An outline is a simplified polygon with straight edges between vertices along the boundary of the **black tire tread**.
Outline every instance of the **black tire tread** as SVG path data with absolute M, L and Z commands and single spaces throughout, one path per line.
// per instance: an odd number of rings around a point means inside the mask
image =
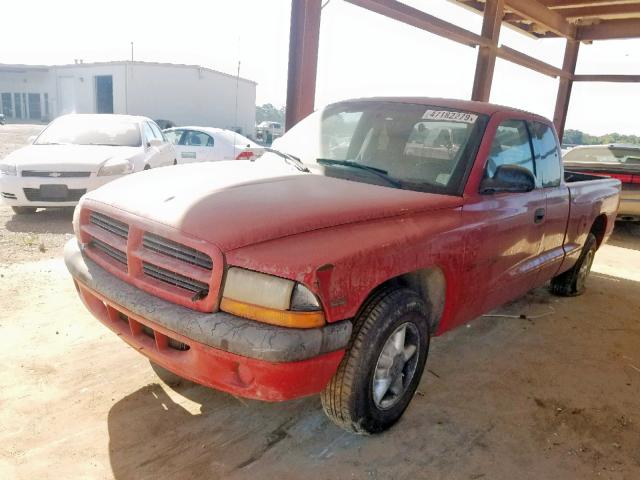
M 578 260 L 572 268 L 555 277 L 551 281 L 550 290 L 554 295 L 567 297 L 579 295 L 584 292 L 577 291 L 576 286 L 577 277 L 581 266 L 585 258 L 588 251 L 595 245 L 597 245 L 597 238 L 591 233 L 589 233 L 584 245 L 580 256 Z
M 409 295 L 415 296 L 417 301 L 424 306 L 424 302 L 417 293 L 407 288 L 399 287 L 383 288 L 373 294 L 356 317 L 351 338 L 347 346 L 345 355 L 336 372 L 321 394 L 321 400 L 325 413 L 335 423 L 345 430 L 358 434 L 369 434 L 370 432 L 363 428 L 351 414 L 349 403 L 352 396 L 356 364 L 364 349 L 368 346 L 362 341 L 367 337 L 367 333 L 376 326 L 387 305 L 392 304 Z M 423 314 L 428 318 L 428 314 L 425 306 Z

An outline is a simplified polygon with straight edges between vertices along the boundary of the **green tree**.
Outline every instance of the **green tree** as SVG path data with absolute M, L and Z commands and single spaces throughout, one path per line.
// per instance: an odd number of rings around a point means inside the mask
M 268 103 L 260 106 L 256 106 L 256 122 L 259 123 L 265 121 L 273 121 L 281 123 L 284 123 L 285 117 L 285 107 L 277 108 L 272 103 Z
M 616 132 L 607 134 L 600 136 L 596 136 L 590 135 L 578 130 L 566 129 L 562 141 L 563 144 L 576 145 L 592 145 L 616 143 L 640 144 L 640 136 L 636 135 L 629 135 L 621 134 Z

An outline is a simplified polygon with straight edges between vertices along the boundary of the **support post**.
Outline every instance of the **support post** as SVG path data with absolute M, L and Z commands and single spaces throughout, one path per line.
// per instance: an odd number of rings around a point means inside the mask
M 496 52 L 504 10 L 504 0 L 487 0 L 484 9 L 482 31 L 482 37 L 491 42 L 491 46 L 479 46 L 472 94 L 472 100 L 487 102 L 489 101 L 496 58 Z
M 580 42 L 572 39 L 567 39 L 566 42 L 565 52 L 562 70 L 569 75 L 560 78 L 553 121 L 560 140 L 562 142 L 566 119 L 568 110 L 575 71 L 578 55 Z
M 299 121 L 313 112 L 314 108 L 321 12 L 321 0 L 292 0 L 290 31 L 286 116 L 286 129 L 288 130 Z

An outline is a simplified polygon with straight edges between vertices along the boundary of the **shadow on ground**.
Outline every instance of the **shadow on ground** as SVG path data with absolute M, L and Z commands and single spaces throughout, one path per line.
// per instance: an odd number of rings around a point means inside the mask
M 67 208 L 61 208 L 39 209 L 35 214 L 19 215 L 15 214 L 5 223 L 5 227 L 9 232 L 40 234 L 50 233 L 51 234 L 73 234 L 72 220 L 73 214 L 73 207 Z
M 624 248 L 632 249 L 640 251 L 640 223 L 636 222 L 616 222 L 614 231 L 609 240 L 608 244 Z

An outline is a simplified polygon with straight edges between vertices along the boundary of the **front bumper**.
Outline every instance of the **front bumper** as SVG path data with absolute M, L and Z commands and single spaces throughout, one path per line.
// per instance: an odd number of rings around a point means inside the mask
M 65 246 L 65 263 L 73 277 L 80 296 L 87 307 L 96 317 L 129 344 L 156 363 L 176 374 L 201 384 L 240 396 L 269 401 L 279 401 L 317 393 L 323 389 L 337 369 L 351 334 L 351 322 L 344 321 L 313 329 L 296 329 L 273 326 L 237 317 L 224 312 L 206 313 L 195 311 L 166 301 L 145 292 L 111 275 L 83 254 L 74 238 Z
M 119 175 L 113 176 L 98 176 L 92 172 L 89 177 L 71 178 L 27 177 L 20 176 L 20 171 L 18 175 L 0 175 L 0 200 L 10 206 L 53 207 L 67 207 L 77 205 L 79 196 L 87 192 L 95 189 L 103 185 L 120 177 Z M 38 198 L 38 193 L 43 185 L 65 185 L 69 193 L 69 200 L 52 200 Z M 26 192 L 31 192 L 32 199 L 29 199 Z

